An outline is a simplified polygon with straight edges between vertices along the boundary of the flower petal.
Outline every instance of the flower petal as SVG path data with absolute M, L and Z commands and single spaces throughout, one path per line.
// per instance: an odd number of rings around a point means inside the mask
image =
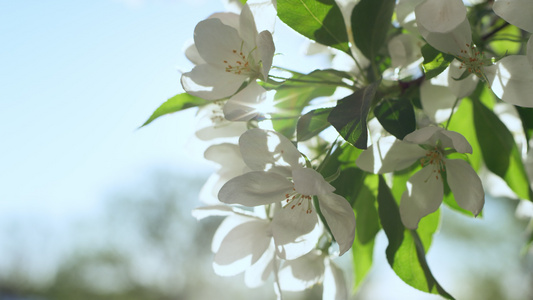
M 322 300 L 338 300 L 349 299 L 348 289 L 344 275 L 343 270 L 338 267 L 332 260 L 326 258 L 325 263 L 325 269 L 323 287 L 323 296 Z
M 226 235 L 214 257 L 213 264 L 216 274 L 223 276 L 231 276 L 242 272 L 251 265 L 258 261 L 267 249 L 271 241 L 270 223 L 265 220 L 259 220 L 244 223 L 235 227 Z
M 234 51 L 246 53 L 250 52 L 254 48 L 248 49 L 243 47 L 243 40 L 236 28 L 223 24 L 221 20 L 217 18 L 211 18 L 199 22 L 195 28 L 194 35 L 195 44 L 201 57 L 208 63 L 222 70 L 224 70 L 227 65 L 224 61 L 235 61 L 234 57 L 237 57 Z
M 242 39 L 244 43 L 248 45 L 250 51 L 255 48 L 256 44 L 256 40 L 258 33 L 253 14 L 250 9 L 249 5 L 244 5 L 240 15 L 239 22 L 239 34 Z
M 516 105 L 526 107 L 533 107 L 533 98 L 530 96 L 533 95 L 533 69 L 529 63 L 528 57 L 524 55 L 511 55 L 501 59 L 495 64 L 484 69 L 485 74 L 491 86 L 492 91 L 503 101 Z
M 445 130 L 441 130 L 438 135 L 443 147 L 445 148 L 449 147 L 454 149 L 460 153 L 468 153 L 472 154 L 473 150 L 470 144 L 466 138 L 461 134 L 457 132 L 453 131 Z
M 283 259 L 294 259 L 303 255 L 315 248 L 320 232 L 318 224 L 318 218 L 315 212 L 308 213 L 303 206 L 298 206 L 291 208 L 293 206 L 286 206 L 278 210 L 274 215 L 272 222 L 272 232 L 274 240 L 276 244 L 278 256 Z
M 317 283 L 322 281 L 324 274 L 325 267 L 324 262 L 324 258 L 319 251 L 314 251 L 294 260 L 286 261 L 279 272 L 279 277 L 281 289 L 285 291 L 302 291 L 312 286 Z
M 496 0 L 493 5 L 493 10 L 495 14 L 496 14 L 508 22 L 520 28 L 533 33 L 533 2 L 530 0 Z
M 325 194 L 333 192 L 336 189 L 326 181 L 323 176 L 313 169 L 309 168 L 298 167 L 292 170 L 292 174 L 294 185 L 296 192 L 302 195 L 316 195 Z
M 417 160 L 425 155 L 426 151 L 417 145 L 400 141 L 399 141 L 393 136 L 390 136 L 381 138 L 369 148 L 362 152 L 356 161 L 356 165 L 363 170 L 377 174 L 388 173 L 396 170 L 400 170 L 409 167 Z
M 246 164 L 253 170 L 270 170 L 283 174 L 287 177 L 291 177 L 291 168 L 303 165 L 299 162 L 302 158 L 299 152 L 292 142 L 282 135 L 277 132 L 255 128 L 247 131 L 240 137 L 239 142 L 241 153 Z
M 402 222 L 408 229 L 416 229 L 421 218 L 437 210 L 442 202 L 443 196 L 443 184 L 441 176 L 437 180 L 434 170 L 431 166 L 426 166 L 419 171 L 410 178 L 407 183 L 407 189 L 402 195 L 399 209 Z
M 220 201 L 229 204 L 240 204 L 246 206 L 253 206 L 264 205 L 279 202 L 285 199 L 285 195 L 293 190 L 293 183 L 281 175 L 271 172 L 253 171 L 234 178 L 228 181 L 221 189 L 218 195 Z
M 247 121 L 257 116 L 258 112 L 258 105 L 264 101 L 266 97 L 266 90 L 256 82 L 254 81 L 247 86 L 236 94 L 231 97 L 224 106 L 223 111 L 226 119 L 232 121 Z
M 257 39 L 257 46 L 259 53 L 259 58 L 261 62 L 262 66 L 261 72 L 262 74 L 262 78 L 265 82 L 268 78 L 268 74 L 272 65 L 273 58 L 275 51 L 275 47 L 272 36 L 270 32 L 265 30 L 260 33 Z
M 450 32 L 461 24 L 466 18 L 466 8 L 461 0 L 427 0 L 415 7 L 415 12 L 418 23 L 423 25 L 428 30 L 431 32 L 444 33 Z
M 454 159 L 452 160 L 446 160 L 447 181 L 457 203 L 461 207 L 472 212 L 476 217 L 484 206 L 484 190 L 480 179 L 477 174 L 473 169 L 466 161 L 459 159 Z
M 222 104 L 218 102 L 213 102 L 199 108 L 197 118 L 196 130 L 195 135 L 202 140 L 211 140 L 219 138 L 238 137 L 247 130 L 247 124 L 243 122 L 231 122 L 225 119 L 223 115 Z
M 247 287 L 252 288 L 258 287 L 268 280 L 268 278 L 274 269 L 273 263 L 277 263 L 274 261 L 275 255 L 275 248 L 274 243 L 272 240 L 268 247 L 264 252 L 260 259 L 255 263 L 246 269 L 244 279 L 245 283 Z
M 196 66 L 189 72 L 182 74 L 181 81 L 184 90 L 189 94 L 209 100 L 218 100 L 233 95 L 247 78 L 248 76 L 225 72 L 225 70 L 213 66 L 209 64 L 202 64 Z
M 465 50 L 468 48 L 467 44 L 471 46 L 472 35 L 470 25 L 467 18 L 461 24 L 451 31 L 446 33 L 431 32 L 426 28 L 419 22 L 417 22 L 419 32 L 429 44 L 438 50 L 442 52 L 452 54 L 458 56 L 462 56 L 461 50 Z
M 339 246 L 340 256 L 350 249 L 353 243 L 355 235 L 355 217 L 351 206 L 345 198 L 339 195 L 332 193 L 329 193 L 317 196 L 321 211 L 333 235 Z

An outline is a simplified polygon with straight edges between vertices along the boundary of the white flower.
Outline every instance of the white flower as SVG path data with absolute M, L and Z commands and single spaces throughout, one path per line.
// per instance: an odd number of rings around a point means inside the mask
M 392 137 L 386 137 L 381 139 L 370 148 L 364 151 L 356 161 L 357 166 L 366 171 L 377 173 L 386 173 L 404 169 L 410 166 L 417 161 L 422 165 L 422 169 L 413 175 L 407 182 L 407 189 L 402 196 L 400 206 L 400 213 L 402 221 L 407 228 L 416 229 L 421 218 L 437 210 L 441 203 L 444 195 L 443 182 L 443 174 L 445 174 L 449 186 L 458 205 L 476 215 L 480 212 L 484 204 L 484 193 L 481 181 L 476 173 L 466 161 L 459 159 L 449 159 L 444 156 L 450 152 L 467 153 L 472 153 L 472 148 L 466 139 L 459 133 L 442 129 L 438 127 L 430 126 L 418 130 L 405 136 L 403 141 L 396 140 Z
M 283 202 L 284 207 L 274 215 L 273 224 L 273 234 L 276 241 L 282 241 L 281 244 L 291 242 L 300 236 L 312 231 L 317 226 L 318 218 L 313 203 L 312 197 L 316 195 L 322 213 L 335 239 L 339 245 L 341 254 L 349 250 L 353 242 L 355 231 L 355 219 L 353 211 L 349 203 L 341 196 L 333 193 L 334 189 L 318 172 L 311 168 L 304 168 L 301 155 L 291 141 L 277 132 L 258 129 L 250 129 L 240 137 L 239 143 L 242 156 L 247 165 L 252 171 L 228 181 L 221 189 L 219 195 L 220 201 L 230 204 L 239 204 L 247 206 L 256 206 Z
M 333 261 L 330 256 L 319 250 L 315 250 L 298 259 L 284 262 L 279 272 L 279 279 L 281 290 L 288 291 L 302 291 L 318 283 L 323 283 L 323 300 L 341 300 L 348 299 L 349 296 L 346 281 L 343 272 Z
M 203 156 L 208 160 L 212 161 L 219 165 L 218 170 L 210 176 L 202 188 L 199 195 L 200 201 L 206 204 L 220 204 L 217 196 L 220 189 L 226 182 L 235 177 L 241 175 L 249 170 L 242 160 L 238 145 L 229 143 L 223 143 L 221 144 L 213 145 L 206 149 Z
M 194 39 L 197 56 L 194 48 L 188 47 L 187 57 L 197 64 L 191 71 L 183 74 L 181 78 L 182 86 L 187 93 L 209 100 L 217 100 L 232 96 L 227 103 L 237 102 L 239 111 L 245 110 L 246 114 L 237 113 L 229 114 L 228 119 L 235 120 L 246 120 L 253 117 L 253 106 L 262 100 L 266 91 L 254 81 L 258 79 L 267 80 L 275 49 L 271 33 L 267 30 L 258 33 L 253 15 L 248 5 L 245 5 L 238 20 L 238 28 L 236 22 L 235 15 L 230 13 L 215 15 L 197 24 L 194 33 Z M 244 96 L 235 95 L 244 84 L 248 84 L 241 92 L 246 92 Z M 248 109 L 243 108 L 244 103 L 252 107 Z

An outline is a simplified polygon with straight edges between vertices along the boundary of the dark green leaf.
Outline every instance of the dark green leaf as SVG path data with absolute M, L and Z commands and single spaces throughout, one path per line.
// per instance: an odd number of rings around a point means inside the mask
M 406 283 L 422 291 L 435 294 L 439 294 L 448 299 L 454 298 L 446 292 L 435 279 L 430 270 L 425 257 L 428 246 L 425 246 L 418 232 L 421 232 L 424 240 L 428 240 L 428 236 L 433 235 L 435 228 L 435 222 L 433 217 L 426 221 L 420 223 L 418 231 L 412 230 L 407 230 L 402 224 L 398 206 L 390 190 L 382 176 L 379 177 L 378 205 L 378 211 L 382 226 L 389 241 L 386 251 L 387 260 L 397 275 Z M 429 225 L 427 229 L 419 228 L 426 225 Z
M 172 113 L 189 108 L 204 105 L 210 102 L 198 97 L 190 95 L 186 93 L 182 93 L 175 96 L 169 99 L 156 109 L 152 115 L 148 119 L 141 127 L 146 126 L 154 120 L 161 116 Z
M 523 128 L 526 136 L 526 140 L 530 140 L 533 134 L 533 108 L 529 108 L 517 106 L 515 106 L 521 119 Z
M 373 61 L 380 50 L 385 43 L 388 31 L 391 25 L 391 20 L 395 6 L 395 0 L 361 0 L 353 9 L 351 17 L 351 23 L 354 41 L 356 45 L 366 57 Z
M 444 71 L 449 65 L 454 58 L 454 56 L 449 54 L 445 54 L 437 50 L 428 44 L 427 44 L 422 47 L 421 51 L 424 58 L 423 65 L 424 70 L 426 79 L 430 79 L 438 75 Z
M 304 115 L 298 120 L 297 127 L 297 141 L 304 141 L 309 139 L 315 136 L 319 133 L 324 130 L 331 125 L 327 120 L 332 108 L 325 108 L 321 109 L 318 109 L 311 111 Z
M 416 121 L 413 107 L 411 103 L 408 99 L 383 99 L 374 109 L 374 114 L 385 130 L 386 130 L 397 138 L 401 140 L 408 134 L 412 132 L 416 129 Z
M 489 109 L 476 98 L 473 102 L 473 110 L 474 123 L 484 162 L 489 170 L 505 180 L 509 187 L 522 199 L 530 199 L 530 189 L 528 177 L 523 164 L 520 153 L 513 138 L 512 134 L 494 112 Z
M 328 120 L 337 130 L 345 140 L 360 149 L 367 149 L 367 118 L 371 104 L 376 94 L 377 87 L 379 83 L 376 82 L 338 101 L 336 106 L 331 112 L 328 118 Z
M 345 23 L 341 12 L 334 0 L 322 0 L 318 1 L 312 0 L 278 0 L 277 5 L 278 17 L 291 28 L 303 35 L 319 43 L 339 49 L 347 53 L 350 53 L 348 42 L 348 37 Z

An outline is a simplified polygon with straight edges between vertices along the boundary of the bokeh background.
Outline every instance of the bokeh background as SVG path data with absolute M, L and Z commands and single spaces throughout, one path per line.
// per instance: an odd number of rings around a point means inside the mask
M 179 83 L 180 73 L 191 68 L 182 51 L 186 41 L 192 38 L 195 25 L 210 14 L 225 10 L 221 0 L 0 0 L 0 299 L 66 300 L 93 299 L 260 299 L 275 299 L 271 284 L 251 290 L 244 286 L 242 276 L 223 278 L 215 276 L 211 267 L 210 239 L 220 220 L 216 218 L 198 222 L 189 214 L 192 208 L 200 206 L 198 192 L 214 167 L 202 159 L 202 153 L 194 148 L 194 109 L 163 117 L 144 128 L 138 128 L 163 101 L 183 91 Z M 533 299 L 533 261 L 531 252 L 524 252 L 526 220 L 515 219 L 516 200 L 488 198 L 483 218 L 472 219 L 444 209 L 442 226 L 427 257 L 435 276 L 450 293 L 462 299 Z M 386 238 L 380 233 L 376 246 L 374 267 L 355 299 L 441 299 L 410 288 L 396 277 L 385 261 Z M 277 59 L 287 67 L 307 73 L 326 64 L 326 57 L 302 55 L 305 40 L 278 23 L 276 34 Z M 288 299 L 320 299 L 321 286 L 304 293 L 287 293 Z M 345 269 L 350 282 L 350 258 L 345 256 L 338 261 Z

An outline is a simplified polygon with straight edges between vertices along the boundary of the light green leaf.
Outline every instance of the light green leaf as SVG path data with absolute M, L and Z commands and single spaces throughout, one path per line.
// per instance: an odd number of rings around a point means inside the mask
M 153 113 L 148 119 L 141 127 L 146 126 L 154 120 L 164 115 L 172 113 L 183 110 L 188 108 L 200 106 L 207 104 L 210 101 L 194 96 L 190 95 L 186 93 L 182 93 L 175 96 L 169 99 L 156 109 Z
M 376 56 L 384 45 L 389 29 L 391 26 L 391 20 L 395 6 L 395 0 L 361 0 L 353 9 L 351 17 L 351 23 L 354 41 L 356 45 L 367 58 L 373 61 Z
M 425 257 L 425 253 L 430 246 L 425 244 L 429 242 L 439 222 L 434 222 L 438 216 L 427 216 L 430 218 L 420 222 L 418 231 L 412 230 L 408 230 L 402 225 L 398 206 L 390 190 L 382 176 L 379 179 L 378 205 L 379 203 L 378 211 L 382 226 L 389 241 L 386 251 L 387 260 L 397 275 L 406 283 L 422 291 L 440 295 L 448 299 L 455 299 L 449 295 L 435 279 L 430 270 Z M 421 226 L 428 226 L 422 230 Z
M 297 127 L 297 141 L 304 141 L 309 139 L 315 136 L 327 128 L 331 125 L 327 120 L 332 108 L 325 108 L 313 110 L 304 115 L 298 120 Z
M 503 179 L 518 197 L 525 199 L 530 199 L 530 189 L 528 177 L 523 164 L 520 153 L 513 138 L 512 134 L 494 112 L 489 109 L 477 99 L 474 99 L 473 104 L 474 111 L 473 112 L 474 123 L 484 162 L 489 170 Z
M 314 40 L 319 43 L 336 48 L 349 54 L 348 37 L 345 23 L 341 12 L 334 0 L 323 0 L 319 1 L 313 0 L 278 0 L 277 5 L 278 17 L 291 28 L 310 39 Z
M 421 49 L 422 54 L 424 58 L 423 65 L 424 70 L 425 74 L 425 78 L 428 80 L 432 78 L 437 76 L 445 70 L 453 60 L 454 56 L 449 54 L 445 54 L 437 50 L 428 44 L 425 44 Z

